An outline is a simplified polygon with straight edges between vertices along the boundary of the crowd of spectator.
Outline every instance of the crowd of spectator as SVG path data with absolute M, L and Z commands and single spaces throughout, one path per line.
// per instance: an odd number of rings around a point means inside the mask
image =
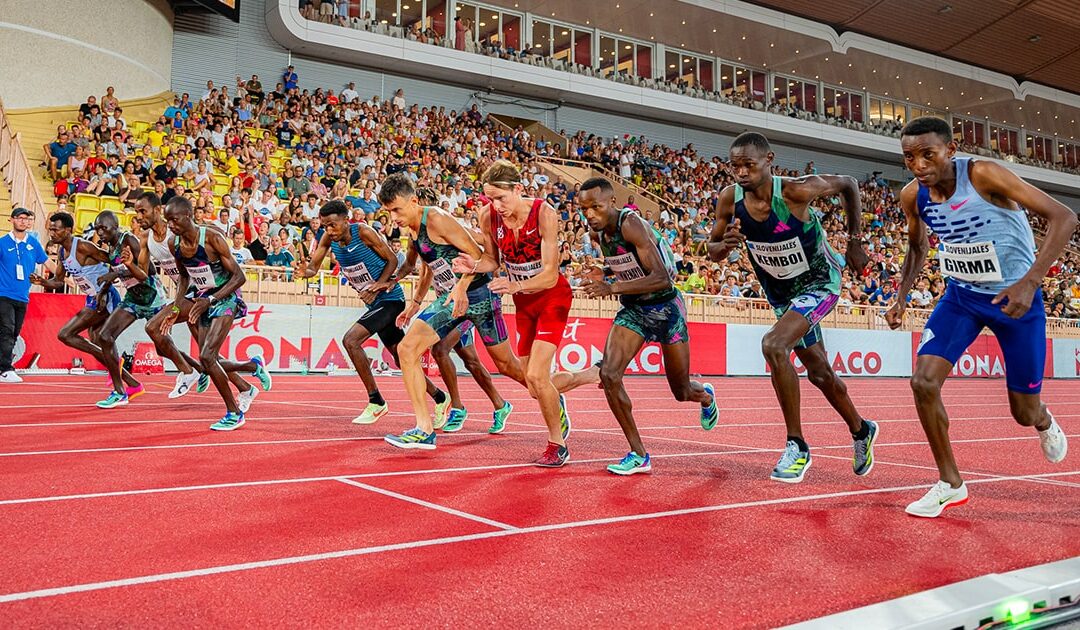
M 409 103 L 401 89 L 390 99 L 362 98 L 352 82 L 340 91 L 298 89 L 296 71 L 289 67 L 272 90 L 264 91 L 257 76 L 218 88 L 211 80 L 197 101 L 183 93 L 140 135 L 131 133 L 116 104 L 98 122 L 92 114 L 101 110 L 92 97 L 81 109 L 91 112 L 89 123 L 59 128 L 56 144 L 76 146 L 63 160 L 48 164 L 62 199 L 77 191 L 116 195 L 130 204 L 136 191 L 152 188 L 166 201 L 177 194 L 192 198 L 198 222 L 218 227 L 231 239 L 234 256 L 244 264 L 264 266 L 274 278 L 291 280 L 294 267 L 310 257 L 322 233 L 317 210 L 329 199 L 340 198 L 351 208 L 353 221 L 366 222 L 386 236 L 401 257 L 401 235 L 377 200 L 380 181 L 387 175 L 405 170 L 428 192 L 433 203 L 454 214 L 465 227 L 477 231 L 482 192 L 475 181 L 495 159 L 508 158 L 520 164 L 526 194 L 545 198 L 559 213 L 562 222 L 560 268 L 577 284 L 576 271 L 600 255 L 575 204 L 578 186 L 545 169 L 542 158 L 562 155 L 565 148 L 483 116 L 476 104 L 460 111 Z M 660 212 L 648 217 L 675 256 L 680 288 L 726 303 L 745 306 L 745 298 L 763 297 L 744 251 L 734 251 L 726 261 L 711 262 L 704 256 L 719 191 L 734 181 L 725 159 L 701 155 L 692 144 L 677 149 L 633 135 L 612 138 L 563 131 L 568 156 L 607 168 L 660 203 Z M 871 264 L 860 278 L 845 271 L 842 308 L 884 307 L 894 297 L 904 253 L 906 224 L 893 187 L 875 172 L 862 181 L 863 217 Z M 1076 318 L 1080 307 L 1080 249 L 1075 248 L 1056 263 L 1045 285 L 1046 311 L 1054 316 Z M 908 300 L 913 307 L 931 307 L 944 288 L 933 253 Z M 820 199 L 812 208 L 821 218 L 835 248 L 841 252 L 847 239 L 840 199 Z M 817 172 L 812 162 L 800 171 L 777 169 L 777 174 L 790 176 Z M 90 167 L 98 177 L 81 186 L 80 171 Z M 631 195 L 625 207 L 641 212 Z M 333 259 L 326 262 L 328 271 L 335 272 Z
M 442 35 L 427 23 L 417 20 L 405 26 L 393 26 L 377 21 L 368 10 L 363 16 L 351 17 L 349 0 L 298 0 L 301 16 L 309 20 L 399 37 L 423 43 L 534 65 L 670 92 L 829 125 L 897 138 L 904 122 L 901 117 L 869 117 L 861 110 L 837 108 L 821 112 L 806 108 L 800 99 L 786 97 L 775 100 L 767 90 L 756 91 L 747 84 L 714 89 L 684 77 L 668 78 L 649 78 L 638 76 L 628 70 L 616 68 L 599 69 L 592 66 L 569 61 L 569 56 L 551 55 L 527 42 L 520 49 L 507 45 L 496 36 L 479 38 L 470 19 L 455 17 L 452 31 Z M 1080 175 L 1080 168 L 1068 165 L 967 143 L 961 143 L 964 152 Z

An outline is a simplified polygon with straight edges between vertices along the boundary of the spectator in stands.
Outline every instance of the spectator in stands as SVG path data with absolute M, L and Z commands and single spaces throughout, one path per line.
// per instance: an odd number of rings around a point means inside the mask
M 46 157 L 48 167 L 53 180 L 60 179 L 63 169 L 67 166 L 69 159 L 77 150 L 76 146 L 70 142 L 70 135 L 66 130 L 58 134 L 57 140 L 43 147 Z
M 237 264 L 242 265 L 250 265 L 254 260 L 252 253 L 246 246 L 242 229 L 234 228 L 230 231 L 231 239 L 230 251 L 236 260 Z
M 404 110 L 408 107 L 405 99 L 404 92 L 402 88 L 398 88 L 395 93 L 392 99 L 392 103 L 394 107 L 400 110 Z
M 297 88 L 298 84 L 298 78 L 297 74 L 294 70 L 294 66 L 289 65 L 282 76 L 282 80 L 286 93 Z
M 119 100 L 114 96 L 114 87 L 108 86 L 105 94 L 101 99 L 101 106 L 105 114 L 112 113 L 115 109 L 119 107 Z
M 257 107 L 263 102 L 265 96 L 262 84 L 257 75 L 253 74 L 250 80 L 246 83 L 245 87 L 252 104 Z
M 351 103 L 355 101 L 359 98 L 359 94 L 355 89 L 355 82 L 349 82 L 346 88 L 340 93 L 341 101 L 345 103 Z
M 287 269 L 284 273 L 279 272 L 275 274 L 270 275 L 270 279 L 280 279 L 284 276 L 286 280 L 291 280 L 291 271 L 295 263 L 295 259 L 292 253 L 287 249 L 283 247 L 282 238 L 279 234 L 270 238 L 270 250 L 266 258 L 265 263 L 267 267 L 274 268 Z
M 89 117 L 91 114 L 91 109 L 97 105 L 97 99 L 93 94 L 87 97 L 87 101 L 80 106 L 79 111 L 80 119 L 84 117 Z
M 93 195 L 100 196 L 113 196 L 117 195 L 117 187 L 115 178 L 108 173 L 107 164 L 101 162 L 97 162 L 94 167 L 94 171 L 90 179 L 86 192 Z
M 311 182 L 304 174 L 304 166 L 298 165 L 293 168 L 293 175 L 286 184 L 287 191 L 291 197 L 297 197 L 308 194 L 311 189 Z

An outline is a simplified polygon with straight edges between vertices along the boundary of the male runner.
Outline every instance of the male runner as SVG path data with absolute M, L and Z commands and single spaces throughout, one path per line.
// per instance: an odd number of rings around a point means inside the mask
M 169 230 L 176 235 L 174 255 L 179 265 L 180 278 L 174 303 L 162 324 L 161 333 L 167 334 L 184 308 L 183 302 L 190 286 L 194 286 L 195 290 L 188 316 L 189 323 L 197 323 L 201 330 L 198 341 L 201 367 L 210 377 L 226 405 L 227 411 L 223 418 L 211 426 L 211 430 L 232 431 L 245 424 L 244 412 L 240 410 L 229 386 L 227 372 L 251 372 L 258 378 L 263 389 L 268 391 L 273 383 L 261 357 L 255 356 L 245 363 L 225 361 L 219 357 L 220 349 L 232 327 L 233 321 L 246 315 L 247 308 L 238 291 L 247 279 L 232 255 L 227 242 L 220 232 L 196 225 L 193 219 L 191 201 L 179 195 L 166 204 L 165 214 Z
M 466 319 L 455 329 L 433 346 L 430 351 L 439 368 L 441 377 L 450 396 L 450 408 L 442 432 L 459 432 L 468 416 L 468 412 L 460 396 L 457 368 L 450 357 L 451 349 L 460 357 L 464 366 L 491 401 L 494 408 L 492 426 L 487 430 L 491 434 L 501 433 L 505 428 L 506 421 L 513 409 L 513 405 L 504 399 L 495 387 L 490 373 L 481 361 L 474 344 L 473 324 Z M 419 256 L 415 247 L 410 247 L 406 256 L 406 262 L 395 274 L 400 278 L 407 277 L 415 269 Z
M 73 235 L 74 218 L 66 212 L 57 212 L 50 216 L 48 230 L 50 243 L 60 245 L 59 258 L 61 262 L 53 278 L 45 279 L 35 274 L 31 274 L 31 282 L 52 290 L 63 290 L 66 277 L 71 277 L 86 297 L 85 306 L 59 331 L 58 339 L 67 346 L 90 355 L 105 365 L 105 361 L 98 339 L 98 333 L 111 312 L 122 302 L 119 293 L 111 283 L 101 284 L 101 280 L 109 273 L 111 260 L 108 252 L 91 242 Z M 121 376 L 125 384 L 125 401 L 143 393 L 142 387 L 127 370 L 122 370 Z M 89 339 L 80 336 L 82 331 L 88 331 Z
M 847 176 L 817 175 L 789 178 L 771 175 L 774 155 L 765 136 L 749 131 L 735 138 L 730 148 L 730 165 L 737 182 L 723 190 L 717 203 L 717 218 L 707 250 L 712 261 L 724 260 L 731 251 L 745 242 L 753 268 L 779 321 L 762 338 L 762 349 L 784 417 L 788 442 L 770 478 L 785 483 L 801 483 L 812 462 L 810 451 L 802 433 L 799 379 L 790 359 L 792 350 L 806 368 L 809 381 L 818 388 L 847 424 L 854 441 L 853 469 L 856 475 L 867 475 L 873 467 L 873 448 L 879 428 L 876 423 L 862 418 L 855 408 L 842 381 L 835 374 L 826 356 L 820 323 L 839 300 L 843 262 L 828 243 L 826 232 L 810 205 L 817 197 L 839 195 L 846 211 L 849 237 L 845 258 L 856 278 L 868 262 L 860 233 L 861 202 L 857 180 Z
M 350 212 L 342 200 L 331 200 L 320 209 L 321 224 L 325 231 L 306 266 L 301 267 L 300 272 L 304 278 L 316 276 L 328 251 L 332 252 L 340 267 L 342 275 L 369 306 L 362 316 L 346 333 L 342 342 L 368 393 L 369 403 L 362 413 L 352 421 L 356 424 L 372 424 L 388 412 L 388 406 L 378 389 L 363 345 L 373 334 L 377 334 L 388 351 L 398 362 L 398 344 L 405 335 L 396 324 L 397 317 L 405 310 L 404 293 L 396 281 L 397 258 L 382 235 L 366 224 L 349 222 Z M 425 377 L 426 390 L 436 403 L 436 424 L 441 426 L 445 421 L 449 398 Z
M 110 313 L 98 332 L 98 342 L 104 364 L 112 379 L 113 390 L 107 398 L 97 403 L 98 408 L 108 409 L 128 404 L 129 398 L 122 379 L 120 362 L 115 345 L 116 339 L 137 319 L 152 319 L 165 305 L 165 295 L 155 269 L 149 262 L 139 238 L 129 232 L 120 230 L 117 218 L 110 210 L 99 214 L 95 221 L 97 231 L 103 243 L 112 244 L 110 255 L 111 271 L 100 279 L 99 300 L 105 299 L 114 281 L 119 280 L 125 288 L 124 296 L 117 308 Z
M 564 443 L 571 427 L 564 398 L 554 383 L 551 371 L 552 362 L 562 338 L 573 297 L 568 282 L 559 269 L 559 219 L 553 208 L 541 198 L 524 198 L 520 170 L 508 160 L 496 160 L 480 178 L 487 202 L 479 211 L 483 255 L 478 259 L 465 252 L 454 261 L 454 272 L 492 273 L 504 266 L 508 276 L 494 278 L 488 286 L 497 295 L 513 295 L 518 340 L 516 356 L 507 350 L 506 362 L 521 363 L 512 371 L 524 373 L 524 382 L 533 398 L 537 400 L 551 438 L 542 460 L 558 465 L 569 456 Z M 595 367 L 576 375 L 565 373 L 578 384 L 597 381 L 599 374 Z
M 158 270 L 168 276 L 176 287 L 179 283 L 180 272 L 174 254 L 175 236 L 169 229 L 163 215 L 163 207 L 159 196 L 151 191 L 145 191 L 135 202 L 136 220 L 144 231 L 140 238 L 141 251 L 145 251 Z M 171 316 L 170 308 L 161 310 L 147 322 L 145 329 L 155 346 L 160 356 L 170 359 L 179 371 L 174 387 L 168 398 L 184 397 L 194 385 L 200 393 L 209 388 L 210 376 L 201 372 L 201 364 L 178 348 L 170 335 L 162 333 L 162 322 Z M 237 372 L 227 372 L 230 381 L 238 390 L 236 401 L 241 412 L 247 413 L 252 402 L 258 394 L 258 389 L 249 384 Z M 182 296 L 180 312 L 176 319 L 187 322 L 194 288 L 190 286 L 187 295 Z M 188 321 L 191 338 L 200 344 L 200 327 Z
M 605 178 L 591 178 L 581 185 L 578 203 L 604 255 L 607 272 L 594 268 L 582 287 L 591 298 L 619 294 L 622 307 L 614 320 L 606 341 L 600 376 L 609 405 L 632 449 L 619 463 L 608 466 L 608 471 L 622 476 L 651 471 L 651 460 L 642 442 L 632 414 L 632 404 L 624 386 L 623 377 L 628 365 L 645 343 L 658 342 L 662 347 L 666 376 L 675 400 L 682 402 L 690 400 L 701 404 L 700 421 L 703 428 L 710 431 L 717 423 L 718 413 L 713 385 L 689 380 L 690 350 L 685 307 L 681 293 L 674 285 L 675 269 L 672 251 L 636 212 L 616 206 L 613 186 Z M 605 282 L 604 275 L 614 275 L 614 283 Z
M 502 317 L 500 297 L 488 288 L 490 274 L 454 273 L 451 263 L 463 253 L 479 263 L 481 251 L 472 236 L 449 214 L 433 207 L 423 207 L 418 202 L 413 183 L 407 174 L 397 173 L 385 179 L 379 194 L 380 203 L 390 211 L 391 217 L 400 227 L 410 229 L 414 235 L 412 243 L 424 263 L 419 282 L 409 307 L 398 319 L 399 327 L 408 322 L 420 311 L 421 297 L 434 282 L 438 298 L 420 314 L 419 320 L 410 327 L 399 347 L 403 376 L 417 415 L 417 427 L 398 436 L 388 435 L 385 440 L 400 448 L 435 449 L 435 439 L 430 416 L 422 399 L 420 358 L 423 352 L 448 335 L 465 320 L 472 322 L 500 371 L 520 383 L 525 384 L 524 370 L 509 348 L 507 331 Z M 565 464 L 567 456 L 562 432 L 558 429 L 550 437 L 559 440 L 560 452 L 549 450 L 535 464 L 546 467 L 556 467 Z
M 947 289 L 925 325 L 911 382 L 918 414 L 941 477 L 922 498 L 906 507 L 907 514 L 936 518 L 947 507 L 967 502 L 969 493 L 959 473 L 948 436 L 948 420 L 940 390 L 958 359 L 986 326 L 995 334 L 1004 356 L 1010 412 L 1019 425 L 1036 428 L 1045 458 L 1055 464 L 1065 459 L 1068 439 L 1040 397 L 1046 350 L 1046 323 L 1040 284 L 1054 260 L 1060 255 L 1077 225 L 1077 214 L 995 162 L 955 157 L 957 146 L 948 122 L 930 116 L 911 120 L 900 132 L 905 165 L 916 177 L 902 189 L 900 200 L 908 222 L 909 250 L 904 260 L 898 296 L 906 296 L 922 271 L 929 247 L 926 225 L 941 239 L 937 256 L 942 274 L 948 278 Z M 1050 229 L 1036 257 L 1034 238 L 1024 208 L 1046 219 Z M 885 314 L 892 329 L 901 326 L 906 302 L 899 297 Z

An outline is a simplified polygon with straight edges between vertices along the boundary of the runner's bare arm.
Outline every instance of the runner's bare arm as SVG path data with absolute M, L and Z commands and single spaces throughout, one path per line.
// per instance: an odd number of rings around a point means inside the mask
M 307 278 L 313 277 L 317 274 L 330 247 L 330 234 L 324 233 L 320 239 L 318 245 L 312 253 L 310 259 L 305 262 L 301 261 L 302 269 L 302 277 Z
M 477 259 L 464 252 L 453 262 L 453 270 L 458 273 L 488 273 L 496 271 L 500 264 L 500 253 L 492 238 L 490 231 L 492 209 L 490 205 L 480 208 L 479 215 L 480 234 L 478 243 L 482 250 L 482 255 Z
M 411 246 L 411 240 L 406 255 L 406 259 L 403 265 L 398 268 L 395 275 L 398 280 L 406 277 L 413 273 L 416 269 L 417 263 L 419 256 L 415 248 Z
M 720 261 L 726 259 L 731 252 L 745 241 L 745 237 L 738 229 L 738 221 L 732 221 L 734 214 L 734 186 L 729 186 L 722 190 L 715 206 L 716 212 L 716 220 L 707 246 L 708 256 L 713 261 Z
M 638 215 L 630 215 L 629 219 L 623 222 L 622 234 L 625 239 L 636 248 L 639 261 L 646 274 L 644 277 L 628 281 L 617 281 L 611 285 L 613 294 L 627 295 L 644 294 L 661 291 L 672 286 L 672 281 L 664 264 L 657 243 L 651 230 Z
M 384 237 L 368 225 L 361 223 L 358 227 L 362 242 L 374 251 L 386 263 L 380 277 L 368 288 L 373 292 L 379 292 L 391 289 L 395 283 L 392 279 L 396 275 L 398 260 Z
M 810 210 L 808 206 L 816 199 L 824 196 L 839 195 L 845 210 L 848 239 L 845 255 L 849 266 L 856 275 L 860 275 L 870 260 L 863 247 L 861 198 L 858 182 L 854 177 L 838 175 L 808 175 L 794 180 L 788 180 L 788 185 L 784 189 L 785 198 L 790 199 L 796 208 L 803 207 L 808 218 Z
M 206 236 L 206 248 L 215 252 L 218 256 L 221 264 L 225 271 L 229 273 L 230 277 L 228 281 L 211 294 L 217 300 L 223 299 L 233 294 L 245 284 L 246 277 L 243 271 L 232 255 L 228 244 L 224 237 L 219 234 L 207 231 Z
M 1077 214 L 1066 206 L 1039 189 L 1025 181 L 1008 169 L 996 163 L 985 160 L 972 160 L 969 177 L 978 192 L 986 197 L 996 197 L 1009 200 L 1038 215 L 1048 223 L 1047 235 L 1037 252 L 1037 257 L 1022 281 L 1036 287 L 1040 285 L 1053 263 L 1061 254 L 1076 229 L 1078 222 Z
M 480 260 L 482 253 L 480 246 L 469 232 L 452 217 L 442 212 L 432 212 L 428 218 L 429 233 L 434 227 L 434 233 L 440 238 L 475 260 Z M 477 272 L 462 273 L 455 289 L 459 286 L 467 287 L 472 281 Z
M 132 277 L 142 282 L 146 280 L 149 276 L 149 260 L 148 251 L 141 237 L 136 237 L 132 234 L 129 234 L 125 243 L 121 244 L 121 262 L 126 266 Z
M 470 233 L 451 216 L 442 212 L 436 212 L 429 215 L 428 223 L 429 235 L 433 227 L 435 234 L 460 251 L 478 260 L 482 253 L 479 246 Z M 460 276 L 451 293 L 450 299 L 453 304 L 452 315 L 456 317 L 464 316 L 469 306 L 467 291 L 476 273 L 465 273 Z
M 900 192 L 900 203 L 907 220 L 908 245 L 901 271 L 901 276 L 894 303 L 887 310 L 885 318 L 891 328 L 898 328 L 902 323 L 906 304 L 907 296 L 923 269 L 929 249 L 928 233 L 919 215 L 916 202 L 918 185 L 914 180 Z

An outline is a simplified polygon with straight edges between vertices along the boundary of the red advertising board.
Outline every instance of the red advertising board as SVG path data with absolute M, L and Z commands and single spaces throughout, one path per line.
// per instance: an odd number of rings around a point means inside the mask
M 592 318 L 572 318 L 568 321 L 561 344 L 555 356 L 556 369 L 570 371 L 586 369 L 602 359 L 607 336 L 612 324 L 611 320 Z M 719 375 L 726 374 L 726 333 L 724 324 L 689 323 L 689 332 L 692 345 L 690 360 L 690 374 Z M 646 344 L 633 359 L 627 369 L 627 375 L 657 375 L 665 373 L 661 347 L 657 344 Z M 513 347 L 516 351 L 517 334 L 514 315 L 505 318 Z M 493 363 L 486 352 L 480 351 L 481 358 L 490 371 L 496 371 Z
M 1005 377 L 1005 361 L 999 344 L 995 336 L 988 334 L 980 334 L 971 345 L 957 361 L 950 375 L 954 377 L 1000 378 Z M 1045 376 L 1048 378 L 1054 376 L 1053 350 L 1051 340 L 1047 339 L 1046 345 Z M 922 335 L 919 331 L 912 334 L 912 370 L 914 371 L 918 350 Z
M 87 369 L 105 369 L 102 365 L 90 356 L 68 347 L 59 341 L 58 334 L 60 330 L 85 304 L 85 296 L 33 293 L 31 295 L 23 327 L 20 334 L 22 344 L 16 343 L 14 367 L 19 368 L 27 368 L 35 357 L 39 357 L 38 368 L 72 368 L 72 358 L 79 357 Z

